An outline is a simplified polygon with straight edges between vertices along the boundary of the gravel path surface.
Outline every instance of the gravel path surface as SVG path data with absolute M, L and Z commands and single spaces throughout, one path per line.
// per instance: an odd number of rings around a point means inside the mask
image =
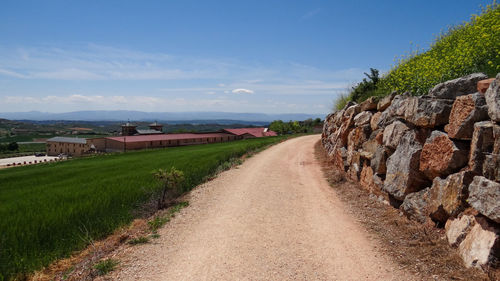
M 397 266 L 376 249 L 381 246 L 345 211 L 342 204 L 324 178 L 318 162 L 314 157 L 314 145 L 319 139 L 318 135 L 295 138 L 274 146 L 248 159 L 239 167 L 223 173 L 213 180 L 196 188 L 188 197 L 191 206 L 184 209 L 158 233 L 162 236 L 150 244 L 130 246 L 117 250 L 112 257 L 120 260 L 120 268 L 107 277 L 114 280 L 414 280 L 413 276 L 399 270 Z
M 38 162 L 43 162 L 44 160 L 49 161 L 58 159 L 58 157 L 50 156 L 37 156 L 31 155 L 33 156 L 10 157 L 12 158 L 1 158 L 0 161 L 0 166 L 7 166 L 5 165 L 10 164 L 12 165 L 14 163 L 18 164 L 19 163 L 24 164 L 24 162 L 30 163 L 28 162 L 30 162 L 34 163 L 35 159 Z

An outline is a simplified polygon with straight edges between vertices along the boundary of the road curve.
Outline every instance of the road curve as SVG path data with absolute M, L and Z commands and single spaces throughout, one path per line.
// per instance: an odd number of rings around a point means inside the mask
M 336 196 L 334 191 L 327 183 L 314 156 L 314 145 L 320 138 L 316 135 L 296 138 L 274 146 L 250 158 L 237 168 L 223 173 L 215 179 L 196 188 L 189 196 L 190 205 L 158 232 L 162 236 L 151 244 L 129 247 L 114 254 L 121 261 L 120 268 L 109 276 L 114 280 L 414 280 L 413 276 L 399 270 L 397 266 L 376 249 L 380 247 L 352 217 L 344 211 L 343 204 Z

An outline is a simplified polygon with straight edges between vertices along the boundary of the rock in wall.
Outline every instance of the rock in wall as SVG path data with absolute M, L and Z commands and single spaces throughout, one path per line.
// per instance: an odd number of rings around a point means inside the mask
M 439 226 L 445 226 L 446 234 L 450 245 L 458 248 L 466 266 L 480 266 L 499 259 L 500 228 L 500 72 L 495 79 L 484 80 L 488 77 L 480 72 L 438 84 L 426 96 L 416 97 L 408 93 L 399 95 L 394 92 L 381 99 L 371 98 L 360 104 L 350 102 L 341 110 L 328 115 L 324 124 L 322 143 L 336 169 L 345 174 L 350 180 L 357 181 L 369 192 L 398 203 L 392 205 L 397 206 L 411 219 L 424 223 L 435 223 Z

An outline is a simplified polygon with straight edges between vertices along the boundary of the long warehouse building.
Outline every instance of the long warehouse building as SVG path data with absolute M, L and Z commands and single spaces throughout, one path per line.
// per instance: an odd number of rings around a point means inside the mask
M 89 140 L 95 147 L 97 151 L 106 152 L 113 152 L 143 149 L 161 148 L 165 147 L 180 146 L 214 143 L 233 141 L 241 138 L 232 134 L 222 133 L 208 133 L 204 134 L 186 133 L 181 134 L 168 134 L 148 135 L 126 136 L 109 137 L 103 138 L 91 139 Z
M 54 155 L 64 154 L 70 156 L 79 156 L 98 152 L 123 152 L 131 150 L 149 149 L 158 148 L 203 144 L 226 142 L 244 139 L 271 136 L 276 136 L 276 133 L 265 128 L 254 128 L 224 129 L 219 132 L 205 133 L 194 133 L 164 134 L 159 130 L 152 131 L 148 130 L 147 134 L 140 134 L 142 130 L 136 130 L 134 126 L 128 124 L 121 127 L 125 127 L 126 131 L 122 132 L 122 136 L 107 137 L 86 139 L 82 138 L 55 137 L 47 140 L 47 155 Z M 132 133 L 135 135 L 128 135 Z

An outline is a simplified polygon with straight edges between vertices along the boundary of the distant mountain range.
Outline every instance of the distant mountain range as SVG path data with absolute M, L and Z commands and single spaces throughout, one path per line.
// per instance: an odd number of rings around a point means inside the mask
M 63 113 L 51 113 L 35 111 L 25 112 L 16 112 L 0 113 L 0 118 L 15 120 L 32 120 L 36 121 L 51 120 L 86 121 L 156 121 L 180 121 L 195 120 L 199 122 L 204 120 L 217 121 L 226 121 L 264 122 L 270 122 L 274 120 L 292 121 L 299 120 L 297 121 L 305 120 L 309 118 L 319 118 L 324 119 L 325 115 L 317 114 L 274 114 L 252 113 L 209 112 L 152 112 L 130 111 L 118 110 L 120 111 L 79 111 Z

